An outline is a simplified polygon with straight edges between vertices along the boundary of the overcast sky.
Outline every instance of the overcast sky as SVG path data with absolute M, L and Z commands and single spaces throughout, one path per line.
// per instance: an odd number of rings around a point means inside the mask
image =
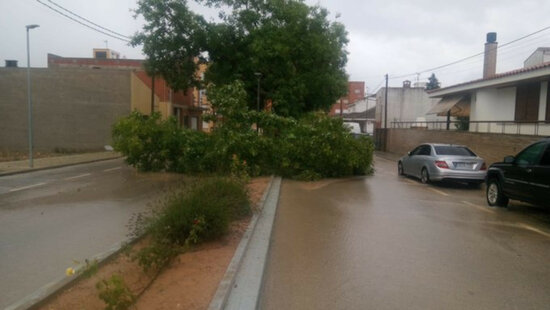
M 343 23 L 349 33 L 350 42 L 347 48 L 349 54 L 347 70 L 351 80 L 365 81 L 370 93 L 380 86 L 386 73 L 390 74 L 390 85 L 400 86 L 404 79 L 425 81 L 432 71 L 418 75 L 414 74 L 482 52 L 487 32 L 498 32 L 497 40 L 501 45 L 549 26 L 550 1 L 546 0 L 463 0 L 459 1 L 437 0 L 306 0 L 310 5 L 318 4 L 331 11 L 331 19 Z M 52 11 L 35 0 L 0 0 L 0 62 L 2 67 L 5 59 L 17 59 L 20 66 L 26 66 L 25 24 L 39 24 L 40 28 L 31 30 L 31 66 L 36 67 L 46 67 L 47 53 L 68 57 L 92 57 L 92 48 L 108 46 L 129 58 L 144 58 L 139 48 L 129 47 L 126 43 L 91 30 Z M 104 27 L 130 36 L 140 29 L 143 22 L 132 17 L 131 9 L 136 7 L 136 0 L 51 0 L 56 3 Z M 550 46 L 550 29 L 499 49 L 498 54 L 497 73 L 523 67 L 523 61 L 538 47 Z M 480 56 L 434 72 L 443 86 L 480 78 L 484 59 Z M 196 10 L 206 14 L 205 10 L 196 5 L 191 5 Z M 48 0 L 40 1 L 53 6 Z M 414 73 L 406 77 L 398 76 Z

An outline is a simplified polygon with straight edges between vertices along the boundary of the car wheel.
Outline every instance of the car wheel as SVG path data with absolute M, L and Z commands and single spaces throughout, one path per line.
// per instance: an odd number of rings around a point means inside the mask
M 404 172 L 402 162 L 399 162 L 398 165 L 398 175 L 403 176 L 404 174 Z
M 421 175 L 421 182 L 424 184 L 426 184 L 430 182 L 429 175 L 429 174 L 426 168 L 422 168 Z
M 487 201 L 490 206 L 493 206 L 506 207 L 509 201 L 508 197 L 505 196 L 502 192 L 501 186 L 498 180 L 493 178 L 488 181 L 487 189 L 486 191 L 486 195 Z

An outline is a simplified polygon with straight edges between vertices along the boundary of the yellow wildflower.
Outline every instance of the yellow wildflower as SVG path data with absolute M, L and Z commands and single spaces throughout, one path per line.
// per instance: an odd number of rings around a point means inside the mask
M 70 267 L 66 269 L 66 272 L 65 272 L 67 276 L 71 276 L 75 274 L 75 272 L 74 268 Z

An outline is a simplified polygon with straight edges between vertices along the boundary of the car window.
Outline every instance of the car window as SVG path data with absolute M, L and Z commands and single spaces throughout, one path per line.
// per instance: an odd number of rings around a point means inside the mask
M 468 156 L 476 156 L 476 154 L 469 149 L 465 147 L 457 146 L 434 146 L 435 151 L 437 155 L 447 155 Z
M 419 155 L 418 153 L 420 152 L 421 148 L 421 146 L 420 146 L 418 147 L 417 147 L 410 152 L 411 157 L 412 156 L 415 155 Z
M 520 153 L 516 158 L 515 162 L 520 165 L 532 165 L 537 164 L 538 159 L 539 159 L 541 154 L 544 150 L 546 145 L 543 143 L 537 143 L 527 148 Z
M 543 166 L 550 166 L 550 145 L 548 146 L 547 146 L 546 150 L 543 155 L 540 161 L 540 165 Z
M 431 147 L 427 145 L 425 145 L 420 147 L 420 150 L 418 155 L 428 155 L 428 157 L 431 153 Z

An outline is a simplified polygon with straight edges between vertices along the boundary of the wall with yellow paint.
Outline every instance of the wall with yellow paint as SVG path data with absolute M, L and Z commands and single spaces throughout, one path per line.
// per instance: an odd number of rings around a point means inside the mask
M 132 72 L 131 75 L 131 109 L 132 111 L 136 110 L 143 114 L 147 115 L 151 115 L 151 89 L 140 79 Z M 154 97 L 154 111 L 157 111 L 161 113 L 163 119 L 167 118 L 173 114 L 172 104 L 169 102 L 161 102 L 159 97 L 156 94 Z

